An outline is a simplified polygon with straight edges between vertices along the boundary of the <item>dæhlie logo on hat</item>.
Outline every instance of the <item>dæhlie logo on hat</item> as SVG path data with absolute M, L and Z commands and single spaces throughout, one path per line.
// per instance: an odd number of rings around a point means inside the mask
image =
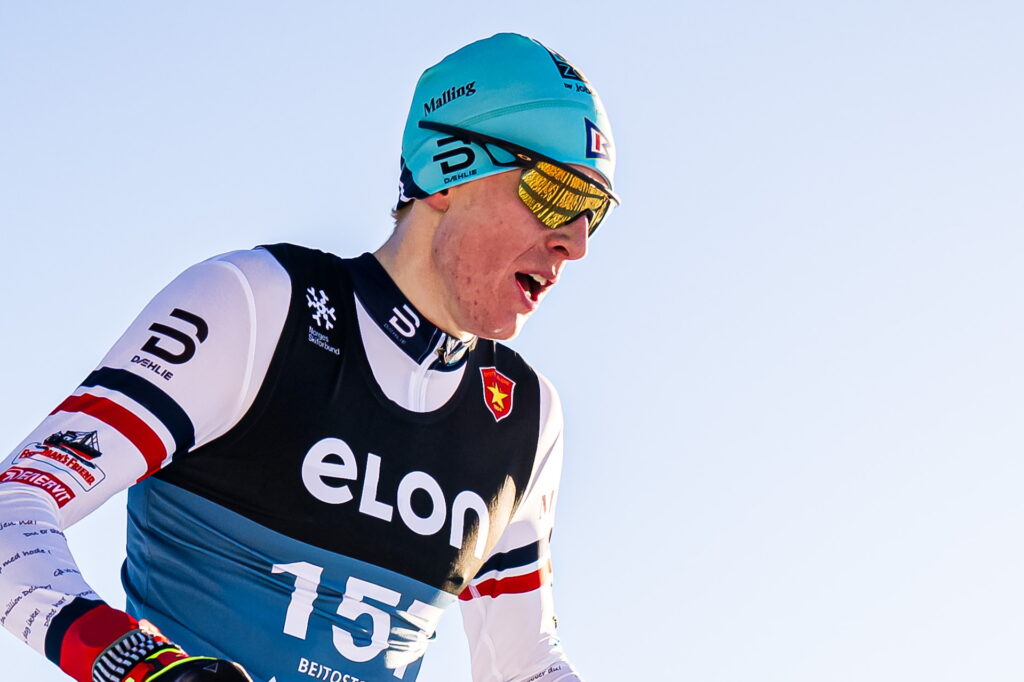
M 485 367 L 480 369 L 483 387 L 484 401 L 497 422 L 510 415 L 513 407 L 513 397 L 515 382 L 502 374 L 493 367 Z
M 584 118 L 586 130 L 586 158 L 599 158 L 610 160 L 612 144 L 607 136 L 599 129 L 597 125 L 587 118 Z

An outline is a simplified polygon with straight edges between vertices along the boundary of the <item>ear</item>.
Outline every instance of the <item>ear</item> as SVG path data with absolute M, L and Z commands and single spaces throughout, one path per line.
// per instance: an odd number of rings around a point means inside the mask
M 433 209 L 440 212 L 445 212 L 449 209 L 450 201 L 447 188 L 439 192 L 429 195 L 421 200 L 427 205 Z

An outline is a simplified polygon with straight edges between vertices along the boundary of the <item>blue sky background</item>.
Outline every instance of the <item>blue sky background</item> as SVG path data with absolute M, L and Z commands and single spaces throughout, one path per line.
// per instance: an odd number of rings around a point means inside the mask
M 1024 463 L 1022 457 L 1024 179 L 1023 6 L 1010 2 L 543 3 L 524 0 L 495 9 L 488 4 L 200 2 L 0 3 L 0 231 L 3 235 L 0 448 L 11 449 L 93 366 L 151 296 L 187 265 L 222 251 L 287 240 L 351 255 L 375 249 L 389 232 L 402 124 L 419 71 L 463 44 L 505 29 L 530 34 L 567 56 L 599 88 L 613 122 L 620 161 L 616 188 L 626 201 L 598 233 L 586 261 L 572 266 L 514 346 L 557 384 L 567 413 L 567 454 L 555 541 L 556 596 L 565 648 L 588 680 L 760 680 L 764 682 L 1018 680 L 1024 675 Z M 124 604 L 117 573 L 124 545 L 123 495 L 71 530 L 70 539 L 88 580 L 111 602 Z M 458 614 L 448 613 L 420 678 L 424 682 L 470 679 Z M 5 678 L 57 682 L 63 674 L 8 635 L 2 637 Z

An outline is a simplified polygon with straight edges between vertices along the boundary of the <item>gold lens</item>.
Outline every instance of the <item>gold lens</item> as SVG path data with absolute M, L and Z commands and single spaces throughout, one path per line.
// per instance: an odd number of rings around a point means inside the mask
M 610 201 L 609 195 L 600 188 L 563 168 L 549 162 L 539 161 L 532 167 L 524 171 L 521 176 L 518 191 L 518 196 L 543 224 L 551 228 L 557 228 L 577 218 L 585 211 L 591 211 L 593 215 L 590 225 L 590 234 L 594 231 L 607 212 Z

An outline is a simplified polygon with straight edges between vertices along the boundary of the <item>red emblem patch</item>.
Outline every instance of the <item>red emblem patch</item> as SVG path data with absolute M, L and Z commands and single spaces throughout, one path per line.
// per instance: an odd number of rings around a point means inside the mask
M 0 474 L 0 483 L 18 483 L 37 487 L 47 492 L 55 501 L 60 509 L 75 497 L 74 493 L 60 480 L 53 475 L 33 468 L 11 466 Z
M 499 372 L 493 367 L 480 368 L 483 386 L 484 402 L 494 417 L 496 421 L 500 421 L 509 415 L 512 411 L 515 382 Z

